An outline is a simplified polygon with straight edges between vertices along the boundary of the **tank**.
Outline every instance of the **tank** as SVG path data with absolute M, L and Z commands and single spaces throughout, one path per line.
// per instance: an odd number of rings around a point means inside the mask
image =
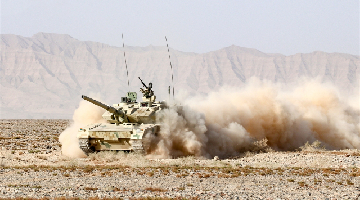
M 121 102 L 112 106 L 107 105 L 103 103 L 86 96 L 82 96 L 83 99 L 101 107 L 106 110 L 102 116 L 108 123 L 102 123 L 90 124 L 79 129 L 77 136 L 79 140 L 79 146 L 86 155 L 98 151 L 132 151 L 146 154 L 147 151 L 144 139 L 148 134 L 152 135 L 156 137 L 160 130 L 160 124 L 156 124 L 156 114 L 167 106 L 164 102 L 157 102 L 152 87 L 152 82 L 148 86 L 139 78 L 144 87 L 145 88 L 139 88 L 143 95 L 141 102 L 136 102 L 137 98 L 137 92 L 128 92 L 126 97 L 121 97 Z

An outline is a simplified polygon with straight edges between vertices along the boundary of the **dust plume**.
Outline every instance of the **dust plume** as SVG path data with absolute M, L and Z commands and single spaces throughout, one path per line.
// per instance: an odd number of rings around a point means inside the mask
M 176 106 L 160 111 L 157 116 L 157 123 L 161 124 L 160 134 L 149 134 L 145 136 L 144 142 L 148 158 L 173 158 L 191 155 L 199 157 L 213 158 L 215 156 L 226 158 L 239 155 L 247 151 L 253 151 L 260 146 L 270 148 L 274 150 L 295 150 L 307 143 L 312 143 L 318 140 L 328 149 L 360 149 L 360 110 L 359 93 L 351 96 L 342 95 L 335 87 L 327 83 L 322 83 L 317 79 L 304 79 L 296 85 L 288 86 L 252 78 L 243 87 L 224 87 L 205 96 L 185 97 L 180 101 L 182 106 Z M 79 149 L 76 135 L 79 128 L 91 123 L 105 122 L 101 117 L 105 110 L 88 102 L 82 100 L 79 107 L 74 113 L 73 124 L 60 135 L 60 139 L 63 154 L 72 157 L 85 157 L 84 153 Z
M 79 128 L 80 128 L 92 123 L 96 123 L 107 122 L 101 117 L 104 112 L 103 109 L 89 102 L 85 101 L 81 101 L 78 108 L 74 111 L 73 120 L 72 124 L 67 128 L 60 135 L 59 140 L 62 146 L 62 153 L 63 155 L 75 158 L 82 157 L 87 157 L 79 147 L 79 142 L 77 136 L 76 138 Z
M 359 97 L 357 93 L 352 102 L 345 96 L 341 96 L 338 90 L 329 84 L 322 83 L 318 80 L 303 80 L 296 86 L 286 88 L 280 84 L 275 84 L 268 81 L 262 81 L 254 77 L 243 87 L 238 88 L 230 87 L 223 87 L 218 91 L 212 92 L 205 96 L 200 96 L 189 98 L 181 102 L 183 107 L 164 110 L 156 117 L 161 124 L 161 131 L 157 137 L 147 136 L 150 144 L 150 158 L 169 158 L 192 155 L 210 158 L 217 156 L 224 158 L 238 155 L 243 152 L 254 148 L 254 141 L 266 140 L 268 146 L 275 150 L 293 150 L 297 149 L 308 141 L 313 142 L 318 140 L 328 149 L 360 149 L 360 124 Z

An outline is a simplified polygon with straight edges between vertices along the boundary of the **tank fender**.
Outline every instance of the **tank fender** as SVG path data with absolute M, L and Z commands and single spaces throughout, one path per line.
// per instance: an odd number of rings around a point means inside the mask
M 160 126 L 158 125 L 151 125 L 149 126 L 141 126 L 138 128 L 133 130 L 133 134 L 131 135 L 131 139 L 143 139 L 144 136 L 149 133 L 152 134 L 156 135 L 159 130 Z

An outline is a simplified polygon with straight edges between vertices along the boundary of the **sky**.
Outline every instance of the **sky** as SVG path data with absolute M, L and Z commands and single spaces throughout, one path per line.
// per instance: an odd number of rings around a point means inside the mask
M 100 1 L 90 0 L 1 0 L 0 6 L 1 14 L 1 34 L 14 34 L 29 37 L 39 32 L 66 34 L 82 41 L 93 41 L 121 47 L 123 42 L 121 36 L 123 32 L 125 45 L 130 46 L 166 46 L 165 36 L 167 36 L 170 48 L 186 52 L 205 53 L 233 45 L 256 49 L 266 53 L 280 53 L 286 55 L 292 55 L 298 53 L 310 53 L 314 51 L 337 52 L 358 55 L 360 50 L 359 0 L 276 0 L 268 1 L 246 0 L 229 0 L 225 1 L 203 0 L 159 1 L 146 0 L 142 1 L 104 0 Z

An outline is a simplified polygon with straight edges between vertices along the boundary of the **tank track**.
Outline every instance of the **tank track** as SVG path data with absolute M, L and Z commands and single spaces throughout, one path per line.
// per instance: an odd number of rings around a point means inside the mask
M 89 153 L 93 153 L 95 152 L 93 147 L 90 146 L 89 139 L 85 138 L 80 138 L 79 141 L 79 146 L 82 151 L 87 155 L 91 154 Z
M 141 154 L 145 154 L 145 152 L 142 142 L 141 138 L 140 140 L 132 140 L 131 146 L 132 146 L 134 152 Z

